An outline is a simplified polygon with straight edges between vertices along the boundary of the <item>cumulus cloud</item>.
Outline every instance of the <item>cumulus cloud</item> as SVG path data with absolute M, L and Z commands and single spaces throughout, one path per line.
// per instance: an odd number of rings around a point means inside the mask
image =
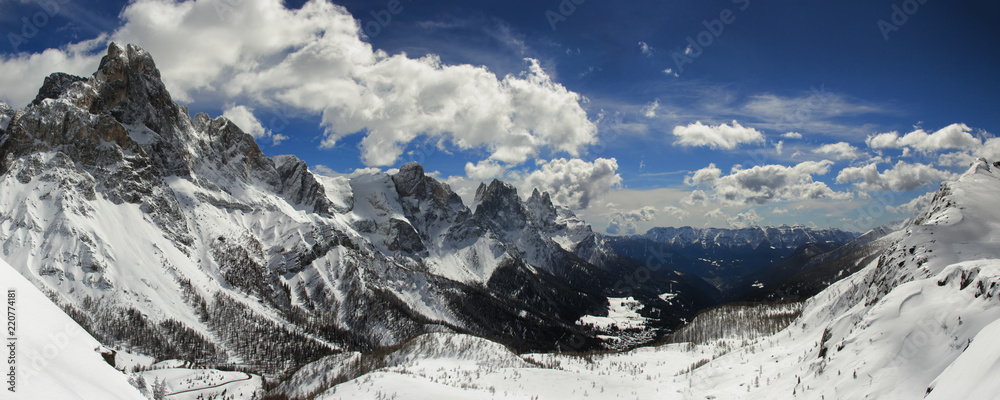
M 722 170 L 716 167 L 714 163 L 710 163 L 709 166 L 698 170 L 684 178 L 684 183 L 690 186 L 713 186 L 722 174 Z
M 682 219 L 690 214 L 684 210 L 674 206 L 665 206 L 662 211 L 675 217 L 679 220 L 684 220 Z
M 422 135 L 445 140 L 462 149 L 485 148 L 490 159 L 516 165 L 546 150 L 577 156 L 582 148 L 594 142 L 597 130 L 581 106 L 582 96 L 553 81 L 536 60 L 527 59 L 525 72 L 499 77 L 483 66 L 443 64 L 436 55 L 417 58 L 375 50 L 363 39 L 360 25 L 345 8 L 324 0 L 310 0 L 298 9 L 288 9 L 281 0 L 243 0 L 235 7 L 230 0 L 204 0 L 177 2 L 154 0 L 136 0 L 119 13 L 122 25 L 114 32 L 90 44 L 0 60 L 1 85 L 18 83 L 9 96 L 15 105 L 30 100 L 45 74 L 57 70 L 86 74 L 96 69 L 100 54 L 94 50 L 112 40 L 138 44 L 155 56 L 165 84 L 178 101 L 191 101 L 196 92 L 200 98 L 214 98 L 272 107 L 289 107 L 321 116 L 325 134 L 322 146 L 330 147 L 348 135 L 364 134 L 360 145 L 363 163 L 372 166 L 393 165 L 408 143 Z M 27 90 L 16 81 L 33 79 Z M 34 79 L 24 71 L 40 71 Z
M 860 158 L 861 154 L 857 148 L 846 142 L 837 142 L 839 143 L 825 144 L 813 150 L 814 153 L 826 156 L 836 160 L 853 159 Z
M 935 191 L 931 191 L 915 198 L 909 202 L 896 206 L 887 206 L 885 207 L 887 211 L 898 214 L 902 214 L 917 215 L 928 209 L 935 193 Z
M 771 165 L 761 165 L 746 169 L 737 166 L 733 168 L 728 175 L 723 175 L 722 171 L 713 164 L 695 172 L 684 179 L 686 184 L 707 190 L 709 198 L 729 205 L 764 204 L 777 200 L 792 201 L 814 199 L 845 199 L 851 197 L 851 193 L 835 192 L 824 183 L 813 179 L 814 175 L 824 175 L 828 173 L 833 162 L 828 160 L 818 161 L 808 161 L 793 166 Z
M 549 192 L 554 202 L 574 209 L 585 209 L 589 207 L 591 201 L 602 197 L 613 188 L 621 185 L 622 177 L 617 173 L 618 167 L 617 160 L 613 158 L 609 159 L 599 158 L 592 162 L 588 162 L 578 159 L 555 159 L 541 164 L 540 168 L 527 174 L 523 180 L 525 187 L 529 189 L 537 188 L 541 191 Z
M 984 141 L 982 146 L 964 150 L 947 152 L 937 155 L 937 163 L 939 166 L 960 167 L 966 167 L 972 164 L 980 157 L 992 161 L 1000 160 L 1000 138 L 989 138 Z
M 506 168 L 495 161 L 491 160 L 483 160 L 475 164 L 468 162 L 465 167 L 466 176 L 471 179 L 480 180 L 487 180 L 502 177 L 506 171 Z
M 726 215 L 721 209 L 717 208 L 715 209 L 710 211 L 704 214 L 704 217 L 712 219 L 721 218 L 725 218 Z
M 708 204 L 709 199 L 707 194 L 703 190 L 699 190 L 695 189 L 687 197 L 681 200 L 681 204 L 689 206 L 704 205 Z
M 795 132 L 788 132 L 783 134 L 780 136 L 784 138 L 795 139 L 801 139 L 802 137 L 801 133 Z
M 106 36 L 97 39 L 71 45 L 58 49 L 47 49 L 40 53 L 21 53 L 13 55 L 0 55 L 0 88 L 3 88 L 0 98 L 15 108 L 21 108 L 27 105 L 34 99 L 46 76 L 53 72 L 63 72 L 87 77 L 97 69 L 101 56 L 96 51 L 105 49 Z
M 910 191 L 920 187 L 952 178 L 954 174 L 936 169 L 930 165 L 917 163 L 911 164 L 899 160 L 894 166 L 882 172 L 878 171 L 877 161 L 861 167 L 851 167 L 843 169 L 836 178 L 836 183 L 849 183 L 854 182 L 855 187 L 861 191 L 882 191 L 886 190 L 897 191 Z
M 245 132 L 257 139 L 271 139 L 274 146 L 277 145 L 287 138 L 285 135 L 272 133 L 269 129 L 264 128 L 261 122 L 254 116 L 252 108 L 241 105 L 239 106 L 230 106 L 223 112 L 222 116 L 228 119 L 239 127 Z
M 673 134 L 676 138 L 675 144 L 688 147 L 693 146 L 703 146 L 713 148 L 720 148 L 730 150 L 743 143 L 764 142 L 762 132 L 749 127 L 744 127 L 734 120 L 730 126 L 726 124 L 716 125 L 705 125 L 698 121 L 686 126 L 676 126 L 673 130 Z
M 901 137 L 898 132 L 890 132 L 871 135 L 865 140 L 868 146 L 874 149 L 887 148 L 911 148 L 918 151 L 927 152 L 949 149 L 970 149 L 982 145 L 982 141 L 971 134 L 971 128 L 964 123 L 956 123 L 943 128 L 930 134 L 920 128 Z
M 983 146 L 977 149 L 974 154 L 978 157 L 982 157 L 994 162 L 1000 161 L 1000 138 L 991 138 L 985 141 Z
M 745 228 L 759 225 L 759 223 L 764 219 L 758 215 L 755 210 L 752 209 L 746 212 L 740 213 L 726 220 L 727 223 L 730 227 L 739 229 L 740 228 Z
M 610 222 L 607 231 L 610 234 L 620 234 L 629 235 L 637 233 L 638 229 L 638 223 L 643 222 L 650 221 L 654 219 L 656 215 L 656 209 L 651 206 L 646 206 L 639 209 L 631 210 L 616 210 L 612 213 Z

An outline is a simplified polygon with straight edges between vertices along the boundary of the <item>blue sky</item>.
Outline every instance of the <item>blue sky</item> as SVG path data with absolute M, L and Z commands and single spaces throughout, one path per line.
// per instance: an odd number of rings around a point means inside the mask
M 943 181 L 963 171 L 974 157 L 1000 158 L 1000 121 L 994 94 L 1000 92 L 997 72 L 1000 5 L 986 1 L 641 1 L 626 3 L 602 1 L 353 1 L 199 0 L 195 2 L 63 0 L 34 1 L 0 0 L 0 58 L 0 98 L 19 108 L 29 101 L 48 72 L 92 73 L 109 41 L 136 43 L 152 53 L 174 98 L 194 111 L 227 116 L 256 137 L 266 154 L 296 154 L 319 172 L 344 175 L 363 168 L 389 169 L 417 160 L 468 199 L 478 182 L 496 177 L 516 183 L 524 192 L 538 186 L 608 233 L 628 233 L 656 226 L 729 226 L 801 224 L 862 230 L 911 215 Z

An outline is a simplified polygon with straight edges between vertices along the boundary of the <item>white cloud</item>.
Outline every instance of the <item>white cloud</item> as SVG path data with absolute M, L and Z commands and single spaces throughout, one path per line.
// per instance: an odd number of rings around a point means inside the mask
M 762 204 L 777 200 L 792 201 L 816 199 L 846 199 L 852 197 L 851 193 L 835 192 L 824 183 L 813 179 L 813 175 L 823 175 L 828 173 L 833 162 L 828 160 L 820 161 L 808 161 L 793 166 L 771 165 L 762 165 L 743 170 L 738 165 L 732 169 L 729 175 L 722 175 L 722 171 L 713 164 L 695 172 L 684 179 L 686 184 L 710 190 L 709 198 L 729 205 Z M 689 203 L 695 202 L 693 193 Z
M 667 68 L 663 70 L 663 73 L 675 77 L 679 77 L 679 74 L 676 72 L 671 68 Z
M 908 202 L 895 207 L 891 206 L 887 206 L 885 207 L 887 211 L 898 214 L 903 214 L 916 215 L 921 213 L 929 207 L 932 199 L 936 192 L 937 191 L 931 191 L 915 198 Z
M 801 133 L 795 132 L 788 132 L 783 134 L 780 136 L 784 138 L 795 139 L 800 139 L 803 137 Z
M 719 208 L 715 209 L 705 213 L 704 217 L 712 219 L 719 218 L 723 218 L 727 215 Z
M 857 189 L 861 191 L 877 191 L 881 190 L 902 191 L 909 191 L 925 185 L 934 184 L 943 180 L 952 178 L 954 174 L 936 169 L 932 166 L 918 163 L 910 164 L 900 160 L 894 166 L 882 172 L 878 172 L 877 161 L 861 167 L 851 167 L 843 169 L 836 178 L 836 183 L 848 183 L 853 182 Z
M 702 190 L 698 190 L 696 189 L 691 192 L 688 197 L 681 200 L 681 204 L 688 206 L 707 205 L 709 201 L 707 193 Z
M 865 140 L 868 146 L 874 149 L 887 148 L 910 148 L 923 152 L 928 152 L 949 149 L 970 149 L 983 145 L 982 141 L 971 134 L 971 128 L 962 123 L 955 123 L 930 134 L 922 129 L 918 129 L 901 137 L 898 132 L 890 132 L 871 135 Z
M 318 175 L 334 177 L 344 175 L 339 173 L 338 173 L 325 165 L 319 164 L 308 168 L 310 171 Z
M 777 207 L 772 209 L 772 213 L 776 215 L 784 215 L 789 213 L 789 210 L 783 208 L 779 208 Z
M 722 170 L 716 167 L 714 163 L 710 163 L 708 167 L 703 168 L 696 171 L 692 174 L 685 177 L 684 183 L 691 186 L 713 186 L 720 177 L 722 173 Z
M 223 112 L 222 116 L 234 123 L 242 130 L 256 139 L 261 139 L 266 138 L 272 140 L 273 145 L 278 145 L 289 137 L 281 134 L 273 134 L 270 130 L 265 128 L 259 120 L 254 116 L 252 108 L 241 105 L 239 106 L 230 106 Z
M 478 180 L 487 180 L 502 177 L 506 171 L 506 168 L 493 160 L 483 160 L 475 164 L 468 162 L 465 167 L 466 176 L 471 179 Z
M 231 106 L 224 110 L 222 116 L 228 119 L 239 127 L 245 132 L 256 138 L 261 138 L 269 136 L 269 132 L 263 127 L 261 123 L 253 114 L 253 109 L 241 105 L 239 106 Z
M 775 145 L 775 150 L 777 155 L 781 155 L 783 151 L 783 147 L 784 145 L 783 141 L 778 141 Z
M 419 59 L 377 51 L 362 39 L 360 25 L 346 9 L 324 0 L 310 0 L 297 10 L 288 9 L 281 0 L 243 0 L 236 8 L 230 0 L 204 0 L 181 2 L 138 0 L 129 4 L 120 14 L 122 27 L 90 45 L 0 59 L 0 86 L 15 105 L 31 99 L 46 74 L 58 70 L 87 75 L 95 70 L 100 56 L 92 50 L 110 40 L 138 44 L 155 57 L 163 80 L 176 100 L 191 101 L 196 91 L 199 98 L 275 107 L 288 106 L 321 116 L 326 135 L 321 145 L 330 147 L 346 136 L 363 133 L 362 160 L 368 165 L 378 166 L 394 164 L 407 143 L 422 135 L 444 139 L 462 149 L 485 148 L 490 159 L 517 165 L 545 150 L 577 156 L 583 147 L 594 143 L 597 130 L 581 106 L 582 96 L 553 81 L 536 60 L 526 60 L 526 72 L 500 78 L 482 66 L 444 64 L 434 54 Z
M 825 144 L 813 150 L 814 153 L 830 157 L 836 160 L 853 159 L 860 158 L 861 154 L 857 148 L 846 142 L 837 142 L 839 143 Z
M 654 99 L 654 101 L 648 104 L 641 109 L 641 111 L 646 118 L 653 118 L 657 116 L 656 112 L 659 110 L 660 106 L 658 99 Z
M 383 172 L 380 168 L 372 167 L 365 168 L 357 168 L 349 174 L 351 177 L 363 175 L 369 175 L 378 174 Z M 399 170 L 388 170 L 384 172 L 390 175 L 395 174 Z
M 676 126 L 673 130 L 673 135 L 677 137 L 675 144 L 685 146 L 706 146 L 712 148 L 732 149 L 743 143 L 764 142 L 762 132 L 749 127 L 744 127 L 734 120 L 731 126 L 726 124 L 716 125 L 705 125 L 699 122 L 685 126 Z
M 629 235 L 637 233 L 638 229 L 638 222 L 643 222 L 652 221 L 656 215 L 656 209 L 651 206 L 646 206 L 639 209 L 631 210 L 616 210 L 612 213 L 608 228 L 605 230 L 610 234 L 620 234 Z
M 975 150 L 975 155 L 978 157 L 982 157 L 992 162 L 1000 161 L 1000 138 L 991 138 L 987 139 L 983 146 Z
M 616 159 L 609 159 L 599 158 L 590 163 L 579 159 L 556 159 L 543 163 L 538 170 L 533 171 L 524 177 L 523 184 L 529 194 L 533 188 L 549 192 L 554 202 L 574 209 L 585 209 L 589 207 L 591 201 L 602 197 L 613 188 L 621 185 L 622 177 L 617 173 L 618 165 Z
M 686 211 L 677 207 L 668 205 L 663 208 L 663 212 L 664 212 L 675 217 L 679 220 L 684 220 L 682 219 L 690 214 Z
M 21 108 L 27 105 L 34 99 L 43 83 L 45 77 L 54 72 L 63 72 L 83 76 L 88 76 L 98 68 L 101 55 L 94 51 L 104 49 L 105 36 L 94 40 L 83 42 L 58 49 L 47 49 L 40 53 L 21 53 L 14 55 L 0 55 L 0 88 L 3 88 L 0 98 L 15 108 Z
M 642 54 L 648 57 L 652 56 L 654 51 L 653 47 L 649 46 L 646 42 L 642 41 L 641 40 L 638 44 L 638 45 Z
M 744 213 L 740 213 L 733 217 L 727 219 L 727 224 L 733 228 L 745 228 L 759 225 L 759 223 L 764 219 L 758 215 L 755 210 L 752 209 Z
M 937 163 L 939 166 L 962 167 L 967 167 L 981 157 L 991 161 L 996 161 L 1000 160 L 1000 138 L 990 138 L 985 140 L 982 146 L 978 146 L 972 149 L 968 149 L 964 151 L 956 151 L 948 152 L 937 155 Z

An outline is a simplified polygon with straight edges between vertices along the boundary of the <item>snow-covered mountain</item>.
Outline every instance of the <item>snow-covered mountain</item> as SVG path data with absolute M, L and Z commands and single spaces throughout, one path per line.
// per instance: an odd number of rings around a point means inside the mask
M 574 355 L 550 354 L 523 354 L 518 357 L 531 365 L 520 365 L 513 354 L 467 338 L 420 337 L 373 368 L 338 370 L 340 384 L 321 391 L 322 385 L 309 386 L 322 399 L 394 397 L 448 399 L 493 398 L 501 393 L 510 398 L 556 399 L 569 397 L 606 398 L 730 399 L 791 398 L 818 399 L 995 399 L 1000 388 L 1000 344 L 995 340 L 1000 331 L 1000 219 L 995 199 L 1000 198 L 1000 162 L 978 161 L 956 181 L 944 183 L 925 213 L 899 230 L 888 234 L 876 233 L 874 241 L 888 241 L 883 252 L 856 273 L 837 282 L 803 303 L 771 306 L 730 306 L 700 315 L 689 327 L 705 327 L 701 332 L 681 332 L 699 341 L 646 347 L 622 353 Z M 792 315 L 800 315 L 777 333 L 756 337 L 752 333 Z M 433 351 L 419 344 L 446 341 L 462 344 L 462 352 Z M 316 372 L 307 368 L 296 379 L 300 382 L 316 382 L 305 377 Z M 743 328 L 721 324 L 746 324 Z
M 396 344 L 421 333 L 445 330 L 487 337 L 519 350 L 559 349 L 571 337 L 576 349 L 600 347 L 610 338 L 577 323 L 582 317 L 607 315 L 610 296 L 633 296 L 652 327 L 672 327 L 707 303 L 709 287 L 695 277 L 664 271 L 650 279 L 622 281 L 644 266 L 622 257 L 568 209 L 553 205 L 547 193 L 536 192 L 522 202 L 513 186 L 497 180 L 481 186 L 471 208 L 445 184 L 425 174 L 420 164 L 404 164 L 395 174 L 371 173 L 334 177 L 316 175 L 296 156 L 265 156 L 251 137 L 230 121 L 200 113 L 190 118 L 186 108 L 173 102 L 150 55 L 137 46 L 112 44 L 93 77 L 78 77 L 59 73 L 48 76 L 33 103 L 19 111 L 0 103 L 0 256 L 51 297 L 100 341 L 162 358 L 180 358 L 205 363 L 234 363 L 273 374 L 344 349 L 366 350 Z
M 752 227 L 735 229 L 715 228 L 695 228 L 687 226 L 678 228 L 670 227 L 663 227 L 653 228 L 638 237 L 645 238 L 662 243 L 684 247 L 719 248 L 735 249 L 739 248 L 762 249 L 776 249 L 793 250 L 805 244 L 812 243 L 845 243 L 858 235 L 835 228 L 818 229 L 802 226 L 791 226 L 783 225 L 775 227 Z

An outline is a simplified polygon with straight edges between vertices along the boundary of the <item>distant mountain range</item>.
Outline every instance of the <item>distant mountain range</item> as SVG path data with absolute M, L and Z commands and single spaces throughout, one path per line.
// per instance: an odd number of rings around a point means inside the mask
M 837 248 L 853 240 L 859 234 L 836 229 L 817 229 L 801 226 L 779 226 L 775 227 L 755 227 L 736 229 L 682 227 L 678 228 L 653 228 L 644 234 L 621 237 L 607 237 L 608 243 L 620 254 L 656 265 L 697 276 L 710 282 L 723 292 L 723 299 L 737 299 L 762 282 L 758 278 L 766 279 L 768 284 L 791 276 L 783 276 L 781 270 L 771 271 L 770 267 L 795 253 L 805 246 L 814 246 L 813 252 L 817 254 Z

